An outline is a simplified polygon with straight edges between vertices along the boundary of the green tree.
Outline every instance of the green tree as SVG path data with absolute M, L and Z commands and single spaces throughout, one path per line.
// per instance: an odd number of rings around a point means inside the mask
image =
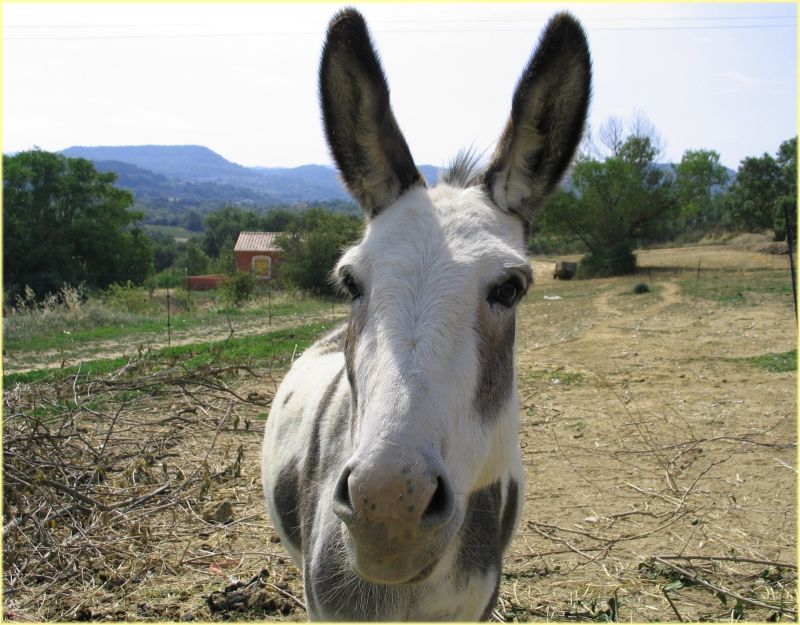
M 343 249 L 358 239 L 362 232 L 362 223 L 360 219 L 351 215 L 331 213 L 317 206 L 294 218 L 278 241 L 283 250 L 283 258 L 280 268 L 280 280 L 281 284 L 320 294 L 330 294 L 334 292 L 330 282 L 330 274 Z
M 206 274 L 209 270 L 210 260 L 195 239 L 190 239 L 185 244 L 174 262 L 174 266 L 180 270 L 185 271 L 186 275 L 201 275 Z
M 202 215 L 194 209 L 190 209 L 186 214 L 184 218 L 184 228 L 193 232 L 203 232 L 204 220 Z
M 682 216 L 697 223 L 702 223 L 719 219 L 718 204 L 715 200 L 719 190 L 727 181 L 727 171 L 720 163 L 720 154 L 713 150 L 702 150 L 686 150 L 676 168 L 676 193 Z
M 574 166 L 571 177 L 572 190 L 558 192 L 546 205 L 541 219 L 544 231 L 556 233 L 570 233 L 584 243 L 589 252 L 581 261 L 580 273 L 583 277 L 632 273 L 636 268 L 635 250 L 638 239 L 651 238 L 657 234 L 676 207 L 671 176 L 654 162 L 659 151 L 658 142 L 652 134 L 634 133 L 622 139 L 615 132 L 612 154 L 602 161 L 583 155 Z
M 133 224 L 141 218 L 141 214 L 127 210 L 134 204 L 131 194 L 114 186 L 115 174 L 97 172 L 90 160 L 70 158 L 35 149 L 3 158 L 4 228 L 4 274 L 5 288 L 9 295 L 21 292 L 27 284 L 40 296 L 57 291 L 65 284 L 78 284 L 82 282 L 91 287 L 105 288 L 116 282 L 141 282 L 151 272 L 153 255 L 149 239 Z
M 260 217 L 259 224 L 261 230 L 269 232 L 280 232 L 285 230 L 291 222 L 293 217 L 292 213 L 286 210 L 278 209 L 273 209 Z
M 157 273 L 172 266 L 178 255 L 179 249 L 174 237 L 169 235 L 155 232 L 149 232 L 154 254 L 154 268 Z
M 791 231 L 796 237 L 797 231 L 797 137 L 782 142 L 778 150 L 776 160 L 781 172 L 781 178 L 778 196 L 773 214 L 773 220 L 776 239 L 782 239 L 786 237 L 786 221 L 785 216 L 788 212 L 790 223 Z
M 736 179 L 730 188 L 726 200 L 727 218 L 733 227 L 745 231 L 756 232 L 773 228 L 777 202 L 781 194 L 781 169 L 777 161 L 767 152 L 760 157 L 747 157 L 741 161 Z
M 205 220 L 205 231 L 202 246 L 206 254 L 211 258 L 218 258 L 228 240 L 235 242 L 241 231 L 254 231 L 259 230 L 258 215 L 251 211 L 245 211 L 234 206 L 226 206 L 208 214 Z

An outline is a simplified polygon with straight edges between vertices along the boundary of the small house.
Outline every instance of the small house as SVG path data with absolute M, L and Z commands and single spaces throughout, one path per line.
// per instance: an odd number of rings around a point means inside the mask
M 281 260 L 282 251 L 276 241 L 280 233 L 272 232 L 240 232 L 234 248 L 234 257 L 235 267 L 239 271 L 252 273 L 258 280 L 268 281 L 276 278 L 276 270 Z

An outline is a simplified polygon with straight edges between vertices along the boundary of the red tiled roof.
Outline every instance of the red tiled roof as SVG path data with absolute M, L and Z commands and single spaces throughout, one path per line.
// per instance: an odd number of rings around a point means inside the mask
M 235 246 L 234 251 L 261 252 L 282 251 L 276 240 L 280 233 L 274 232 L 240 232 Z

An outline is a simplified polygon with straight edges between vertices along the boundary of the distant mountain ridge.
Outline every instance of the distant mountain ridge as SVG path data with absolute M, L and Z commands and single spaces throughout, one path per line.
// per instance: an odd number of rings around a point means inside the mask
M 246 167 L 232 162 L 206 147 L 197 145 L 140 145 L 136 146 L 74 146 L 61 151 L 65 156 L 86 158 L 93 161 L 100 171 L 117 173 L 117 185 L 132 192 L 140 209 L 144 210 L 147 219 L 155 216 L 180 215 L 191 209 L 204 213 L 223 204 L 231 204 L 254 209 L 265 209 L 278 205 L 302 207 L 314 203 L 334 203 L 354 212 L 359 210 L 342 184 L 337 170 L 328 165 L 306 165 L 290 168 Z M 419 169 L 430 185 L 435 185 L 440 169 L 431 165 L 420 165 Z M 674 175 L 674 164 L 663 163 L 656 165 Z M 729 180 L 725 187 L 735 176 L 735 172 L 728 170 Z M 570 181 L 568 176 L 563 187 L 570 189 Z
M 85 158 L 93 161 L 101 171 L 115 171 L 118 175 L 118 185 L 131 191 L 137 198 L 164 199 L 181 202 L 202 197 L 209 201 L 218 199 L 228 202 L 249 204 L 268 203 L 306 204 L 317 201 L 352 201 L 340 180 L 338 173 L 333 167 L 322 165 L 306 165 L 290 168 L 246 167 L 232 162 L 206 147 L 197 145 L 142 145 L 138 146 L 73 146 L 61 151 L 64 156 Z M 424 164 L 419 170 L 433 183 L 438 175 L 438 168 Z

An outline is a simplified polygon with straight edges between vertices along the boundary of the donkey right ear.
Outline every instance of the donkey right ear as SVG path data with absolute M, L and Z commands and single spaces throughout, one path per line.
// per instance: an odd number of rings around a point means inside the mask
M 374 217 L 413 185 L 425 186 L 424 180 L 414 164 L 411 154 L 390 107 L 388 86 L 364 19 L 356 10 L 348 8 L 335 15 L 330 23 L 319 72 L 319 94 L 328 144 L 348 190 L 359 203 L 368 217 Z
M 491 162 L 483 176 L 483 183 L 495 204 L 504 210 L 518 214 L 525 223 L 529 223 L 544 200 L 554 189 L 569 165 L 581 138 L 590 99 L 591 64 L 587 40 L 579 23 L 570 14 L 562 13 L 552 18 L 547 25 L 536 50 L 521 77 L 514 94 L 511 115 Z

